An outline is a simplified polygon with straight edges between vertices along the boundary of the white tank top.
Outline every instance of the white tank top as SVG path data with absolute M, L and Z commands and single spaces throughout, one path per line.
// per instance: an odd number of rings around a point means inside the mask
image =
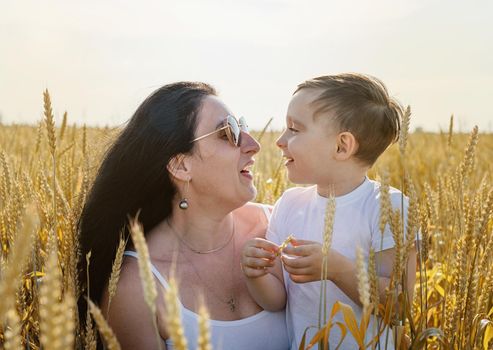
M 243 319 L 231 321 L 209 320 L 212 350 L 287 350 L 290 346 L 286 326 L 285 311 L 273 312 L 264 310 L 256 314 Z M 199 333 L 198 326 L 198 314 L 184 307 L 180 300 L 178 301 L 181 311 L 182 322 L 189 349 L 197 349 L 197 341 Z M 162 286 L 166 291 L 169 287 L 168 283 L 155 266 L 151 264 L 152 272 Z M 137 253 L 133 251 L 125 251 L 124 255 L 134 257 L 138 259 Z M 168 350 L 174 349 L 172 341 L 168 338 L 165 343 Z M 266 206 L 262 206 L 268 218 L 270 213 Z

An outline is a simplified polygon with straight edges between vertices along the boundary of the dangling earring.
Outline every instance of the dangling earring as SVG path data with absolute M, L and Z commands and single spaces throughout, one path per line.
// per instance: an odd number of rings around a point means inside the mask
M 190 180 L 188 179 L 186 184 L 185 187 L 184 192 L 184 196 L 179 203 L 179 208 L 183 210 L 189 209 L 188 208 L 189 206 L 188 201 L 186 197 L 187 191 L 188 193 L 188 188 Z

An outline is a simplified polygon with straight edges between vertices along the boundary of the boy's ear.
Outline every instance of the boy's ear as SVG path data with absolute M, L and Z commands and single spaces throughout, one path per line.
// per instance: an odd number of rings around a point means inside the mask
M 337 137 L 337 147 L 335 155 L 336 160 L 346 160 L 353 156 L 357 151 L 359 146 L 357 140 L 351 132 L 346 131 L 338 134 Z
M 175 179 L 183 181 L 189 181 L 191 178 L 191 162 L 188 156 L 181 154 L 179 154 L 172 158 L 171 158 L 167 165 L 167 170 Z

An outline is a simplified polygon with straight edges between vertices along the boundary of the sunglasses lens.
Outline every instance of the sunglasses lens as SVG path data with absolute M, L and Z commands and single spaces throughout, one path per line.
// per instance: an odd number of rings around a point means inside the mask
M 241 131 L 248 133 L 249 131 L 249 129 L 245 118 L 244 117 L 240 117 L 239 121 L 240 125 Z
M 240 138 L 241 132 L 240 127 L 238 123 L 234 117 L 230 116 L 228 116 L 227 121 L 229 127 L 230 133 L 230 141 L 237 147 L 240 143 Z

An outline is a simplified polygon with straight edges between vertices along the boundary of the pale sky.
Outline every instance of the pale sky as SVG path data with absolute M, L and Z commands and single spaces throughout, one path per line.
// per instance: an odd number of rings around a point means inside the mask
M 161 85 L 180 80 L 205 81 L 215 86 L 224 102 L 239 116 L 245 116 L 252 128 L 259 129 L 273 116 L 275 129 L 282 129 L 289 99 L 297 84 L 314 76 L 344 72 L 360 72 L 377 76 L 385 82 L 391 94 L 405 105 L 410 104 L 413 111 L 411 129 L 420 126 L 427 130 L 447 129 L 450 115 L 455 114 L 457 128 L 467 131 L 477 124 L 482 131 L 493 131 L 493 1 L 379 0 L 354 1 L 310 0 L 193 0 L 171 1 L 144 0 L 138 1 L 94 0 L 78 1 L 0 0 L 0 117 L 4 123 L 34 123 L 42 117 L 42 90 L 49 88 L 58 124 L 65 109 L 69 115 L 69 122 L 92 125 L 118 125 L 127 121 L 144 98 Z

